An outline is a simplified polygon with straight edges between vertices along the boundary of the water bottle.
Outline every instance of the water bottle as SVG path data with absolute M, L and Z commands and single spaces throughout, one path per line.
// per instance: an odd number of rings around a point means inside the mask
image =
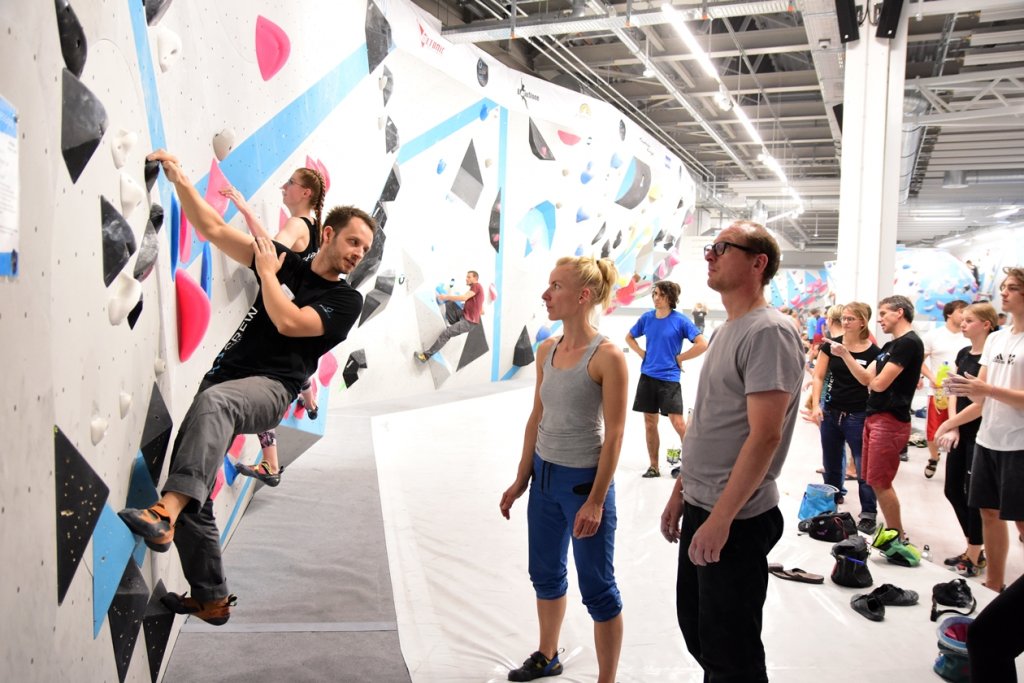
M 932 556 L 929 545 L 925 544 L 921 552 L 921 560 L 926 561 L 932 561 Z
M 950 373 L 950 369 L 948 361 L 943 363 L 935 375 L 935 384 L 936 386 L 934 395 L 935 403 L 935 407 L 940 410 L 945 410 L 948 406 L 948 398 L 943 385 Z

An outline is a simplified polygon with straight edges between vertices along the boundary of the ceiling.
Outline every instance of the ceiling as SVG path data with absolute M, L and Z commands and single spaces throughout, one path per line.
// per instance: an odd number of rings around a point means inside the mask
M 736 216 L 766 220 L 796 248 L 786 256 L 787 265 L 815 265 L 834 257 L 837 240 L 842 132 L 835 107 L 842 104 L 844 46 L 840 39 L 835 0 L 763 0 L 672 4 L 713 66 L 709 72 L 662 11 L 663 2 L 606 3 L 600 0 L 413 0 L 440 20 L 444 37 L 454 43 L 474 43 L 506 65 L 612 103 L 680 156 L 700 183 L 701 227 L 709 231 Z M 936 244 L 949 236 L 1024 222 L 1024 3 L 1019 0 L 908 0 L 902 14 L 908 25 L 902 183 L 906 197 L 899 210 L 898 241 L 909 244 Z M 769 153 L 802 200 L 803 214 L 777 218 L 797 206 L 779 176 L 757 158 Z M 762 142 L 755 142 L 736 114 L 742 108 Z M 870 35 L 875 29 L 864 23 L 860 35 Z

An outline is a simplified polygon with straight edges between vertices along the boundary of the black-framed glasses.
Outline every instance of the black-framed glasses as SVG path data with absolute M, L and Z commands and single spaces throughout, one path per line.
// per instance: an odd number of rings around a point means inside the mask
M 704 246 L 704 256 L 706 257 L 713 251 L 717 257 L 723 256 L 729 246 L 752 254 L 758 254 L 762 252 L 750 247 L 727 241 L 722 241 L 710 244 Z

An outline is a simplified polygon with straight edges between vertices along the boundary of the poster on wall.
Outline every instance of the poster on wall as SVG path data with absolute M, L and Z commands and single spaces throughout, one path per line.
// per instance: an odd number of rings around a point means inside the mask
M 18 271 L 18 239 L 19 235 L 18 220 L 18 165 L 17 120 L 15 108 L 0 95 L 0 277 L 16 278 Z

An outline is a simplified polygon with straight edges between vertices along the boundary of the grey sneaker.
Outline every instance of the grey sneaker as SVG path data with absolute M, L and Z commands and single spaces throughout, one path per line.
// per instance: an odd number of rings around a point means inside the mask
M 866 518 L 861 518 L 857 525 L 857 530 L 860 532 L 870 536 L 874 534 L 878 526 L 876 519 Z

